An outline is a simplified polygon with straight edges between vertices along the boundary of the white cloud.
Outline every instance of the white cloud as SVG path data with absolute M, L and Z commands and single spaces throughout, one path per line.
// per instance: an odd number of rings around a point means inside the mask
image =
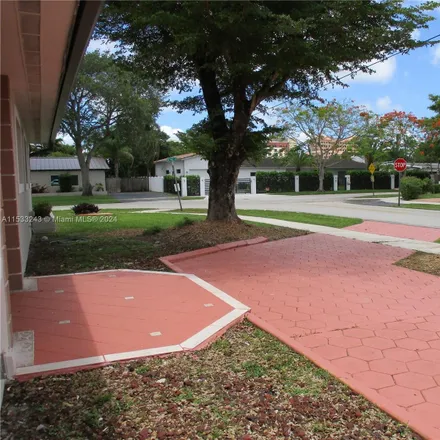
M 376 106 L 379 111 L 384 112 L 391 110 L 391 106 L 392 102 L 391 98 L 388 96 L 383 96 L 385 97 L 381 97 L 376 100 Z
M 160 126 L 160 130 L 167 134 L 169 136 L 170 140 L 177 141 L 179 141 L 178 137 L 176 135 L 177 133 L 182 132 L 184 131 L 178 128 L 172 128 L 174 127 L 163 125 L 165 126 Z
M 402 110 L 402 106 L 397 104 L 393 104 L 391 98 L 388 96 L 382 96 L 384 97 L 379 97 L 376 101 L 376 107 L 379 112 L 385 113 L 393 110 L 397 111 L 401 111 Z
M 380 83 L 384 84 L 389 82 L 392 79 L 397 68 L 397 61 L 395 57 L 393 57 L 374 65 L 370 68 L 376 72 L 370 74 L 363 72 L 356 73 L 353 79 L 350 77 L 344 78 L 343 81 L 349 83 Z M 339 77 L 342 77 L 348 74 L 350 72 L 344 71 L 339 72 Z M 372 60 L 369 65 L 374 63 L 379 60 Z
M 440 44 L 439 44 L 433 48 L 433 55 L 432 64 L 436 65 L 440 65 Z
M 419 40 L 421 35 L 421 31 L 418 29 L 416 29 L 412 32 L 411 37 L 415 40 Z

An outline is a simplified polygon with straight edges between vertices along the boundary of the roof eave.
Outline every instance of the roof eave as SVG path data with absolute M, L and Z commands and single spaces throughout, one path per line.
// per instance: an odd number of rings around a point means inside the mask
M 97 20 L 105 0 L 80 0 L 74 25 L 72 31 L 65 64 L 63 71 L 58 94 L 56 109 L 52 124 L 49 145 L 55 140 L 65 109 L 69 96 L 77 75 L 81 62 L 89 41 L 91 37 Z

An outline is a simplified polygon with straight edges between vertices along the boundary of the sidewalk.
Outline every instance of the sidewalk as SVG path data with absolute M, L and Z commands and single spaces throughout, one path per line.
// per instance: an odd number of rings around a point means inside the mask
M 440 255 L 440 243 L 436 243 L 420 240 L 376 234 L 354 231 L 347 229 L 339 229 L 325 226 L 301 223 L 269 218 L 249 216 L 241 216 L 239 217 L 243 220 L 302 230 L 334 236 L 352 239 L 365 242 L 374 243 L 416 251 Z M 173 215 L 183 215 L 189 213 L 169 212 Z M 144 211 L 145 213 L 166 212 L 165 210 L 156 211 Z M 194 213 L 190 215 L 205 215 L 207 214 Z

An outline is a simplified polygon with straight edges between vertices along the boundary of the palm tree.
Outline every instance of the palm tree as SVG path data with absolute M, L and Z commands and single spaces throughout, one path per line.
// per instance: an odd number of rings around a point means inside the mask
M 289 166 L 294 166 L 297 172 L 301 171 L 301 167 L 310 166 L 312 163 L 312 156 L 299 146 L 290 150 L 287 154 L 282 160 L 285 165 Z
M 103 140 L 97 151 L 104 157 L 112 161 L 114 168 L 114 173 L 116 178 L 120 177 L 119 176 L 119 170 L 121 162 L 129 162 L 131 167 L 132 163 L 133 165 L 134 158 L 129 147 L 122 145 L 116 138 L 110 137 Z

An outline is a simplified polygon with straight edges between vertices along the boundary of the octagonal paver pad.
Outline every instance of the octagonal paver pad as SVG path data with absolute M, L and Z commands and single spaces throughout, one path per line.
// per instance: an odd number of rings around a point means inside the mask
M 29 374 L 146 356 L 193 349 L 244 315 L 248 308 L 219 290 L 193 275 L 140 271 L 119 270 L 36 278 L 38 290 L 14 293 L 11 297 L 14 336 L 17 343 L 15 347 L 18 375 Z M 23 343 L 25 335 L 31 339 L 31 343 Z

